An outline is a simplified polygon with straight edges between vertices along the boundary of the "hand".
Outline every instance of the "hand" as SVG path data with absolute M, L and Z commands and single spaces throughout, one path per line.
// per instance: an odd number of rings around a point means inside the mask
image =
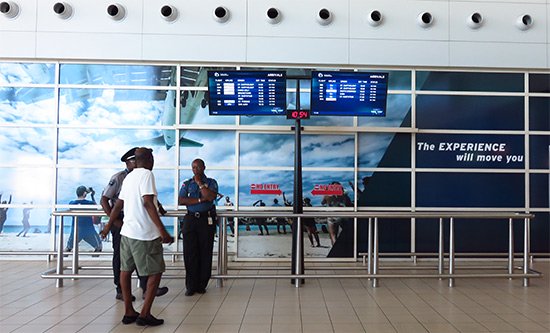
M 161 235 L 162 243 L 168 244 L 172 244 L 174 242 L 174 238 L 169 234 L 166 231 Z
M 107 236 L 109 232 L 109 228 L 110 229 L 108 225 L 105 225 L 103 229 L 100 231 L 100 235 L 101 239 L 105 239 Z

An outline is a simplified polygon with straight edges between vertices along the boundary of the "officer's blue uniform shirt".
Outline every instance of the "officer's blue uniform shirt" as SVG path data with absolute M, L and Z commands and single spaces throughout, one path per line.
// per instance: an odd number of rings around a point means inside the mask
M 179 192 L 179 196 L 184 198 L 186 197 L 197 198 L 201 197 L 202 198 L 198 184 L 197 184 L 192 177 L 191 179 L 185 181 L 182 185 Z M 187 205 L 188 212 L 194 213 L 197 212 L 205 212 L 210 210 L 216 205 L 211 201 L 201 201 L 203 202 L 191 205 Z M 203 177 L 201 181 L 204 184 L 208 185 L 208 189 L 218 194 L 218 186 L 217 181 L 211 178 Z

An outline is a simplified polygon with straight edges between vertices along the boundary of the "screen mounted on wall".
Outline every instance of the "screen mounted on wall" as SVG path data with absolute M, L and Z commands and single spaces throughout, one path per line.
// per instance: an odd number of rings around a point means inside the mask
M 209 115 L 285 115 L 286 105 L 286 73 L 283 71 L 208 71 L 208 79 Z
M 365 116 L 382 117 L 386 115 L 386 109 L 388 73 L 354 72 L 312 71 L 311 96 L 311 115 Z

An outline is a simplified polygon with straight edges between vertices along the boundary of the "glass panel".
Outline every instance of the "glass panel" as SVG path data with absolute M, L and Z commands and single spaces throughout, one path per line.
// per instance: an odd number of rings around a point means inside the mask
M 31 124 L 53 124 L 56 119 L 55 109 L 54 90 L 45 88 L 0 88 L 0 123 Z
M 113 129 L 67 129 L 59 129 L 59 140 L 58 147 L 59 151 L 58 162 L 61 165 L 72 165 L 79 164 L 83 165 L 114 164 L 121 164 L 120 157 L 133 146 L 144 146 L 154 148 L 155 167 L 174 167 L 175 163 L 175 149 L 170 149 L 172 142 L 168 142 L 167 133 L 173 131 L 151 130 Z
M 310 198 L 313 207 L 321 207 L 327 205 L 322 203 L 325 196 L 326 195 L 314 193 L 315 185 L 329 185 L 336 182 L 343 186 L 344 194 L 347 198 L 344 200 L 348 205 L 347 207 L 353 206 L 353 193 L 348 184 L 353 181 L 354 174 L 353 171 L 303 171 L 303 198 Z
M 538 97 L 529 97 L 529 115 L 530 119 L 529 124 L 529 130 L 550 131 L 550 98 Z
M 410 167 L 411 163 L 411 138 L 410 134 L 380 133 L 359 133 L 359 156 L 358 161 L 359 167 L 367 167 L 371 168 L 378 167 Z
M 204 91 L 182 91 L 180 98 L 181 105 L 180 120 L 180 124 L 230 124 L 234 125 L 236 122 L 236 116 L 210 116 L 209 111 L 208 100 Z
M 219 166 L 224 167 L 233 166 L 235 163 L 235 131 L 189 131 L 179 130 L 182 137 L 180 141 L 180 161 L 179 165 L 190 169 L 192 161 L 197 158 L 203 159 L 207 167 Z M 197 147 L 198 144 L 202 146 Z
M 302 159 L 304 167 L 354 167 L 354 154 L 355 140 L 353 135 L 302 135 Z
M 253 206 L 253 204 L 259 200 L 262 200 L 266 206 L 274 206 L 274 200 L 276 198 L 281 207 L 284 206 L 282 195 L 283 191 L 288 196 L 287 200 L 291 200 L 293 188 L 293 171 L 285 171 L 279 170 L 273 171 L 241 170 L 239 174 L 239 206 Z M 274 185 L 278 185 L 278 187 L 273 193 L 259 194 L 252 193 L 251 184 Z M 276 193 L 278 189 L 281 193 Z
M 294 136 L 287 134 L 256 134 L 242 133 L 240 136 L 240 166 L 264 166 L 275 167 L 280 166 L 292 167 L 294 164 Z
M 59 116 L 61 124 L 74 124 L 102 126 L 123 125 L 156 125 L 171 126 L 175 124 L 175 91 L 155 90 L 125 90 L 77 88 L 79 89 L 60 89 L 60 112 Z
M 51 209 L 35 208 L 34 206 L 28 205 L 27 207 L 9 208 L 7 215 L 7 219 L 2 230 L 2 242 L 0 242 L 0 251 L 47 251 L 52 249 L 52 238 L 50 224 L 50 219 Z
M 208 168 L 210 166 L 206 160 L 206 168 L 205 173 L 207 177 L 215 179 L 218 184 L 218 193 L 223 195 L 224 197 L 220 197 L 214 202 L 218 206 L 224 206 L 226 199 L 225 197 L 229 197 L 231 202 L 236 204 L 235 195 L 235 172 L 232 170 L 212 170 Z M 179 184 L 177 189 L 178 194 L 182 184 L 187 180 L 193 177 L 193 174 L 189 166 L 189 169 L 180 170 L 180 175 Z
M 480 173 L 417 173 L 416 180 L 416 201 L 418 207 L 524 207 L 524 182 L 525 178 L 524 174 Z
M 424 168 L 501 168 L 505 169 L 524 168 L 524 135 L 456 134 L 418 134 L 416 143 L 417 159 L 417 167 Z
M 483 73 L 461 72 L 440 72 L 432 71 L 428 72 L 422 71 L 418 71 L 416 75 L 416 89 L 421 90 L 452 91 L 485 91 L 508 92 L 524 92 L 524 73 Z
M 550 214 L 547 213 L 537 212 L 534 220 L 531 221 L 531 248 L 530 246 L 531 253 L 550 253 Z M 516 249 L 522 249 L 522 247 L 516 247 Z M 519 237 L 516 236 L 516 243 Z
M 4 63 L 0 62 L 0 85 L 19 84 L 53 84 L 55 76 L 55 64 L 37 63 Z M 1 89 L 0 91 L 0 97 L 1 95 Z
M 549 162 L 550 140 L 550 136 L 530 135 L 530 169 L 542 169 L 549 170 Z
M 80 168 L 58 168 L 57 191 L 57 204 L 66 205 L 72 200 L 77 199 L 76 191 L 77 187 L 81 186 L 90 187 L 96 192 L 93 198 L 98 205 L 99 203 L 102 191 L 109 181 L 112 175 L 123 169 L 102 169 Z M 166 208 L 171 207 L 175 207 L 174 194 L 175 196 L 174 188 L 175 170 L 170 170 L 154 169 L 155 180 L 158 193 L 158 199 Z M 92 200 L 91 193 L 86 196 L 86 200 Z
M 468 96 L 439 96 L 419 95 L 417 98 L 417 124 L 418 128 L 445 129 L 495 130 L 524 130 L 524 97 L 518 97 Z
M 380 72 L 389 73 L 389 77 L 388 88 L 390 90 L 411 90 L 411 71 L 399 71 L 377 70 L 359 70 L 359 72 Z
M 9 201 L 9 196 L 13 196 L 11 204 L 18 204 L 31 203 L 37 205 L 53 204 L 53 199 L 52 195 L 54 191 L 54 173 L 52 168 L 40 168 L 18 167 L 16 168 L 0 168 L 0 192 L 2 195 L 2 201 Z
M 411 95 L 403 95 L 401 94 L 397 95 L 389 94 L 387 101 L 387 109 L 385 117 L 358 117 L 358 126 L 377 127 L 410 127 L 411 125 L 410 119 L 411 103 Z
M 14 127 L 2 128 L 0 132 L 0 143 L 3 147 L 0 151 L 0 164 L 18 164 L 39 165 L 47 164 L 51 165 L 54 161 L 54 154 L 55 130 L 50 128 L 35 128 Z
M 176 67 L 172 66 L 133 65 L 118 65 L 96 64 L 61 64 L 60 69 L 60 84 L 67 84 L 92 85 L 113 85 L 136 86 L 174 86 L 177 85 L 172 75 L 175 75 Z
M 550 208 L 549 189 L 549 174 L 530 174 L 530 206 L 536 208 Z
M 548 74 L 530 74 L 529 77 L 529 91 L 532 92 L 546 93 L 550 93 L 550 75 Z
M 357 184 L 357 203 L 358 207 L 409 207 L 411 204 L 411 176 L 409 172 L 378 172 L 368 173 L 362 172 L 358 174 L 358 178 L 361 184 Z

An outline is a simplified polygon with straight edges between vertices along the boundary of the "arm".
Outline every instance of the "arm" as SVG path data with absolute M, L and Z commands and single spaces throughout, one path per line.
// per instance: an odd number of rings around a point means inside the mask
M 111 211 L 109 215 L 109 219 L 108 223 L 104 226 L 103 230 L 100 232 L 100 236 L 104 239 L 106 237 L 115 221 L 117 221 L 120 214 L 122 210 L 124 205 L 124 201 L 120 199 L 118 199 Z
M 157 228 L 161 234 L 162 242 L 165 243 L 173 243 L 174 239 L 166 230 L 160 219 L 157 209 L 154 203 L 155 197 L 154 195 L 144 195 L 143 198 L 144 202 L 144 206 L 148 214 Z
M 110 205 L 109 200 L 110 199 L 103 195 L 100 200 L 100 204 L 103 210 L 106 214 L 109 218 L 110 217 L 112 208 Z

